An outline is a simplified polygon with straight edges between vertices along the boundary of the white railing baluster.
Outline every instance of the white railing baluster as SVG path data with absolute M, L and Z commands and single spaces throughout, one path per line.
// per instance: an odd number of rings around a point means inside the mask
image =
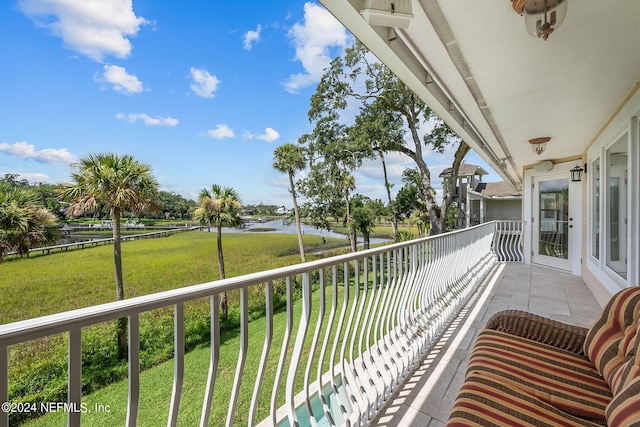
M 392 270 L 393 278 L 391 287 L 392 293 L 392 298 L 389 306 L 390 308 L 387 318 L 387 325 L 386 332 L 388 335 L 391 343 L 390 350 L 393 352 L 396 362 L 394 363 L 396 370 L 393 382 L 393 387 L 395 389 L 406 368 L 405 357 L 400 347 L 396 325 L 399 316 L 398 303 L 401 291 L 401 284 L 402 280 L 401 273 L 402 256 L 401 258 L 402 248 L 399 248 L 393 251 L 393 265 Z
M 68 426 L 72 427 L 76 426 L 80 426 L 80 415 L 82 388 L 82 332 L 80 326 L 69 330 L 68 345 L 68 402 L 71 409 L 68 413 Z
M 265 338 L 257 376 L 253 392 L 249 412 L 249 425 L 251 426 L 255 424 L 255 416 L 257 409 L 258 401 L 266 369 L 270 349 L 273 337 L 273 316 L 274 312 L 273 303 L 273 289 L 272 282 L 268 281 L 265 286 L 265 309 L 266 323 Z
M 336 355 L 341 336 L 349 300 L 349 279 L 348 274 L 349 266 L 348 262 L 343 262 L 343 301 L 337 325 L 337 329 L 334 338 L 330 358 L 331 368 L 330 370 L 331 384 L 333 391 L 338 398 L 341 404 L 340 409 L 343 415 L 347 416 L 347 407 L 349 402 L 344 393 L 340 392 L 338 385 L 337 386 L 335 371 L 333 362 L 336 358 Z M 342 359 L 338 363 L 340 371 L 343 388 L 346 390 Z M 334 280 L 339 280 L 338 277 L 337 271 L 335 271 Z
M 338 301 L 337 276 L 337 267 L 335 264 L 332 268 L 331 308 L 329 316 L 329 321 L 326 328 L 319 359 L 317 367 L 317 394 L 321 401 L 326 418 L 330 426 L 334 426 L 335 422 L 331 413 L 328 400 L 324 397 L 323 388 L 324 384 L 323 379 L 323 369 L 325 357 L 330 341 L 331 334 L 337 313 Z M 321 270 L 321 281 L 323 288 L 321 288 L 321 299 L 323 298 L 324 290 L 324 270 Z M 334 377 L 333 359 L 330 359 L 329 372 L 332 378 Z M 331 378 L 330 383 L 333 384 L 333 380 Z
M 492 245 L 492 249 L 500 262 L 523 262 L 522 241 L 523 221 L 517 220 L 498 220 L 492 222 L 495 226 L 495 234 Z
M 375 408 L 377 404 L 377 396 L 375 383 L 371 377 L 371 371 L 368 365 L 374 365 L 367 360 L 366 354 L 369 353 L 372 312 L 372 307 L 376 295 L 375 258 L 371 258 L 371 274 L 369 268 L 369 259 L 367 256 L 364 260 L 364 272 L 363 277 L 364 289 L 363 304 L 367 303 L 366 309 L 362 313 L 362 328 L 360 328 L 360 332 L 358 344 L 358 351 L 360 363 L 356 368 L 360 381 L 366 383 L 367 387 L 360 385 L 362 394 L 367 398 L 367 410 L 365 414 L 368 420 L 375 412 Z
M 219 305 L 219 295 L 215 294 L 210 297 L 210 338 L 211 342 L 209 367 L 204 397 L 203 407 L 200 420 L 200 427 L 204 427 L 208 426 L 211 407 L 217 374 L 218 369 L 220 345 L 220 328 Z
M 398 270 L 399 278 L 398 289 L 396 303 L 396 307 L 394 319 L 396 323 L 393 328 L 398 348 L 404 362 L 400 378 L 403 378 L 411 367 L 411 356 L 409 352 L 407 337 L 408 321 L 406 310 L 407 294 L 407 289 L 409 285 L 408 267 L 408 258 L 407 247 L 400 248 L 399 272 Z
M 126 426 L 135 427 L 137 424 L 137 420 L 139 400 L 140 390 L 140 357 L 139 313 L 134 313 L 129 316 L 128 329 L 128 401 L 126 421 Z
M 276 417 L 276 413 L 278 408 L 277 404 L 278 394 L 282 380 L 288 353 L 288 348 L 293 328 L 293 293 L 291 280 L 291 276 L 287 276 L 286 279 L 286 327 L 281 348 L 274 384 L 272 391 L 270 406 L 270 412 L 271 424 L 275 426 L 277 422 Z
M 395 356 L 391 339 L 388 329 L 387 319 L 391 312 L 390 300 L 393 298 L 395 275 L 393 269 L 393 263 L 392 258 L 395 251 L 391 250 L 385 254 L 385 281 L 385 291 L 382 306 L 387 308 L 379 314 L 379 324 L 382 347 L 380 356 L 384 363 L 385 372 L 390 376 L 386 382 L 386 397 L 390 396 L 395 388 L 394 380 L 397 374 L 397 370 Z
M 340 355 L 340 365 L 343 384 L 348 401 L 352 408 L 352 412 L 348 417 L 347 425 L 358 425 L 360 416 L 360 408 L 358 404 L 359 396 L 352 369 L 353 361 L 351 353 L 347 350 L 349 342 L 353 340 L 353 336 L 355 332 L 353 326 L 355 315 L 359 301 L 360 291 L 358 284 L 359 278 L 359 265 L 358 260 L 354 260 L 353 273 L 348 280 L 345 277 L 345 286 L 351 288 L 353 285 L 353 301 L 349 302 L 350 308 L 344 335 L 341 346 Z
M 359 373 L 360 370 L 355 363 L 357 357 L 362 358 L 361 351 L 356 357 L 355 348 L 355 344 L 362 332 L 359 326 L 362 318 L 364 307 L 368 293 L 367 290 L 368 287 L 366 270 L 367 268 L 366 257 L 363 263 L 355 262 L 355 269 L 354 284 L 356 292 L 352 311 L 355 315 L 354 320 L 353 331 L 351 335 L 349 347 L 349 358 L 350 360 L 349 367 L 353 377 L 353 383 L 354 396 L 356 401 L 354 406 L 358 408 L 358 419 L 364 416 L 365 420 L 368 416 L 368 409 L 362 414 L 361 409 L 361 405 L 365 408 L 369 407 L 369 399 L 362 385 Z M 361 264 L 363 268 L 363 275 L 360 274 L 360 268 Z M 364 291 L 360 291 L 361 285 L 361 281 Z
M 318 348 L 318 343 L 320 339 L 322 327 L 326 309 L 325 304 L 325 298 L 324 269 L 319 269 L 319 310 L 318 317 L 316 321 L 316 327 L 313 334 L 311 346 L 304 373 L 304 393 L 311 398 L 305 400 L 305 404 L 309 413 L 313 413 L 311 403 L 311 399 L 312 393 L 310 392 L 311 372 L 313 365 L 314 357 Z M 322 394 L 322 385 L 321 380 L 315 384 L 317 384 L 319 393 Z M 314 427 L 316 422 L 314 417 L 310 417 L 313 418 L 311 422 Z
M 286 398 L 289 422 L 291 426 L 298 426 L 298 422 L 294 398 L 295 398 L 295 381 L 299 367 L 303 358 L 304 347 L 304 343 L 311 315 L 312 303 L 312 299 L 310 273 L 305 271 L 302 276 L 302 312 L 295 342 L 291 358 L 291 362 L 286 383 Z M 312 414 L 308 410 L 309 419 L 313 418 Z M 308 396 L 305 398 L 308 400 Z
M 184 303 L 179 303 L 174 305 L 174 377 L 171 400 L 167 425 L 170 426 L 176 426 L 178 417 L 184 376 Z
M 376 322 L 378 318 L 377 314 L 380 310 L 380 303 L 383 292 L 382 282 L 383 284 L 382 254 L 372 256 L 372 272 L 373 280 L 372 291 L 374 294 L 373 303 L 369 310 L 370 314 L 366 335 L 367 339 L 367 344 L 372 341 L 372 345 L 368 348 L 370 369 L 367 369 L 370 381 L 372 381 L 376 398 L 374 404 L 374 411 L 381 407 L 385 400 L 385 388 L 382 379 L 382 370 L 385 368 L 379 363 L 380 359 L 380 353 L 378 337 L 378 331 L 376 326 Z
M 240 349 L 234 379 L 227 416 L 226 425 L 229 427 L 233 425 L 244 371 L 248 350 L 248 288 L 245 286 L 240 289 Z

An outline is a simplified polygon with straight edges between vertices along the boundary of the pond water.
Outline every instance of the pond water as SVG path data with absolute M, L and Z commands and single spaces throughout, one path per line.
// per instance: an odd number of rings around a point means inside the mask
M 288 220 L 279 219 L 262 222 L 254 221 L 248 222 L 246 226 L 242 228 L 223 228 L 223 233 L 250 233 L 259 234 L 266 233 L 289 234 L 297 234 L 296 226 L 294 222 L 289 222 Z M 98 234 L 94 235 L 88 234 L 61 234 L 57 240 L 56 245 L 110 238 L 111 234 Z M 349 240 L 347 235 L 303 224 L 301 228 L 303 234 L 323 236 L 321 237 Z M 381 244 L 389 241 L 388 239 L 371 237 L 370 244 Z M 361 235 L 358 236 L 358 243 L 363 244 L 363 239 Z M 215 232 L 215 228 L 213 226 L 210 231 Z
M 111 235 L 94 235 L 86 234 L 78 235 L 70 234 L 66 235 L 60 235 L 56 240 L 55 245 L 59 245 L 66 244 L 88 241 L 104 239 L 112 237 Z
M 289 220 L 280 219 L 262 222 L 249 222 L 244 228 L 223 228 L 223 232 L 230 233 L 267 233 L 290 234 L 297 234 L 295 222 L 289 223 Z M 302 224 L 302 234 L 316 235 L 328 238 L 344 239 L 348 241 L 348 236 L 333 231 L 329 231 L 304 224 Z M 370 238 L 370 244 L 386 243 L 389 239 L 377 238 Z M 364 242 L 361 235 L 357 237 L 359 243 Z M 214 227 L 210 231 L 215 232 Z

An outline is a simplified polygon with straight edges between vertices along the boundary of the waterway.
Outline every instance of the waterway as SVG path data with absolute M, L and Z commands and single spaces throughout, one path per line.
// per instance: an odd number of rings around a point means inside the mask
M 246 223 L 245 227 L 239 228 L 223 228 L 223 233 L 247 233 L 262 234 L 266 233 L 283 234 L 297 234 L 295 223 L 284 219 L 278 219 L 276 220 L 270 220 L 262 222 L 256 221 L 251 221 Z M 58 245 L 86 241 L 109 238 L 111 234 L 98 234 L 94 235 L 88 234 L 71 234 L 61 234 L 56 243 Z M 348 242 L 348 237 L 344 234 L 317 228 L 306 224 L 302 224 L 302 233 L 309 235 L 316 235 L 327 238 L 343 239 Z M 371 237 L 370 244 L 378 244 L 388 242 L 388 239 Z M 358 236 L 358 243 L 363 244 L 362 236 Z M 215 227 L 212 227 L 210 231 L 215 232 Z M 150 232 L 155 230 L 148 230 Z
M 254 221 L 248 222 L 246 226 L 242 228 L 223 228 L 223 232 L 232 233 L 244 233 L 248 232 L 257 233 L 297 234 L 295 222 L 290 222 L 285 219 L 278 219 L 262 222 Z M 348 236 L 333 231 L 329 231 L 304 224 L 301 225 L 302 234 L 315 235 L 327 238 L 343 239 L 348 240 Z M 388 242 L 388 239 L 371 237 L 370 244 L 378 244 Z M 358 236 L 358 242 L 363 243 L 362 236 Z M 214 227 L 210 231 L 215 232 Z

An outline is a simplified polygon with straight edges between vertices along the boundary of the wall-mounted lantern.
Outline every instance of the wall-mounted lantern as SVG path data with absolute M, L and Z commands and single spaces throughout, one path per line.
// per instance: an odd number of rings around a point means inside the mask
M 575 167 L 570 170 L 571 176 L 571 181 L 574 182 L 580 182 L 582 177 L 582 174 L 584 170 L 580 165 L 576 165 Z

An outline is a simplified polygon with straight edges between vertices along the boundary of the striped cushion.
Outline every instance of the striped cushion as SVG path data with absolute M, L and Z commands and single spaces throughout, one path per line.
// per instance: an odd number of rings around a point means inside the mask
M 466 377 L 449 419 L 448 426 L 574 426 L 581 425 L 640 426 L 640 287 L 632 287 L 621 291 L 612 298 L 586 335 L 584 343 L 584 356 L 543 343 L 498 330 L 486 329 L 480 333 L 469 360 Z
M 617 374 L 622 365 L 629 360 L 630 352 L 637 347 L 636 339 L 638 328 L 638 318 L 640 314 L 640 287 L 631 287 L 621 291 L 612 298 L 604 309 L 587 334 L 584 345 L 584 351 L 605 380 L 610 384 L 612 390 L 618 389 L 620 376 Z
M 626 386 L 621 390 L 616 395 L 612 401 L 608 406 L 606 410 L 607 423 L 611 426 L 640 426 L 640 375 L 638 375 L 639 366 L 635 364 L 635 374 L 630 381 L 626 381 Z
M 612 371 L 609 380 L 614 397 L 629 385 L 628 384 L 634 380 L 638 376 L 639 372 L 637 354 L 639 350 L 640 340 L 639 331 L 633 340 L 633 345 L 628 348 L 625 352 L 624 362 L 614 369 Z
M 626 362 L 612 372 L 611 380 L 614 397 L 612 401 L 606 409 L 606 413 L 608 424 L 614 426 L 623 426 L 640 425 L 640 359 L 637 357 L 640 352 L 640 331 L 636 335 L 633 346 L 626 350 Z
M 513 389 L 503 383 L 501 379 L 496 380 L 494 377 L 481 372 L 470 372 L 462 386 L 447 423 L 447 427 L 472 426 L 499 427 L 536 426 L 548 427 L 567 426 L 597 426 L 601 424 L 590 422 L 566 413 L 542 401 L 532 394 L 520 389 Z
M 467 367 L 467 376 L 479 373 L 485 377 L 490 378 L 512 390 L 517 390 L 564 413 L 599 423 L 606 423 L 605 410 L 612 397 L 610 388 L 594 368 L 589 360 L 572 352 L 561 350 L 546 344 L 519 337 L 500 331 L 484 329 L 478 337 Z

